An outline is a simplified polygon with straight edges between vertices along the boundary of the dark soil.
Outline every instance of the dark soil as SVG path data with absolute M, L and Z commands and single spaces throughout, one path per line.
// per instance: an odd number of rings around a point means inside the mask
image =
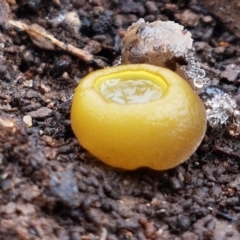
M 239 88 L 240 42 L 236 36 L 226 28 L 222 19 L 218 19 L 195 1 L 169 0 L 156 1 L 90 0 L 51 0 L 23 0 L 7 2 L 0 0 L 0 171 L 0 239 L 7 240 L 53 239 L 72 240 L 159 239 L 157 240 L 176 239 L 192 240 L 203 239 L 226 240 L 240 239 L 240 194 L 240 175 L 239 170 L 240 150 L 239 137 L 229 136 L 224 126 L 217 130 L 209 129 L 199 149 L 188 161 L 172 170 L 159 172 L 148 169 L 141 169 L 134 171 L 122 171 L 108 167 L 93 157 L 80 146 L 73 134 L 70 124 L 70 112 L 71 100 L 74 90 L 81 78 L 99 66 L 93 61 L 86 62 L 62 50 L 56 49 L 52 51 L 39 48 L 29 37 L 25 31 L 18 31 L 7 23 L 10 18 L 28 24 L 37 23 L 60 41 L 74 45 L 91 53 L 109 65 L 113 65 L 118 59 L 121 53 L 121 40 L 128 26 L 142 17 L 147 21 L 164 20 L 173 20 L 180 23 L 193 33 L 198 58 L 214 85 L 219 85 L 240 101 Z M 234 63 L 236 71 L 231 67 Z

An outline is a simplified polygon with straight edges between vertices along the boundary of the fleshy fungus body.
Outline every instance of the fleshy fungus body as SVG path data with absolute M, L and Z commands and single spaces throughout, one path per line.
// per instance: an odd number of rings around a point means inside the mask
M 147 167 L 158 170 L 163 170 L 173 168 L 188 159 L 198 147 L 204 137 L 206 129 L 206 113 L 203 103 L 197 94 L 193 91 L 191 87 L 182 77 L 168 69 L 146 64 L 129 64 L 112 67 L 96 71 L 90 74 L 83 79 L 78 86 L 74 95 L 71 113 L 71 120 L 72 128 L 81 145 L 96 157 L 107 164 L 114 167 L 130 170 L 142 167 Z

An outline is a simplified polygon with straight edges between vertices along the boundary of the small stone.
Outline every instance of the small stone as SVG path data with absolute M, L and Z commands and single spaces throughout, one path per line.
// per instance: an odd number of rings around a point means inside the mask
M 130 185 L 129 181 L 125 180 L 124 179 L 123 184 L 126 186 Z
M 16 203 L 12 202 L 8 202 L 10 203 L 7 203 L 7 205 L 3 205 L 2 210 L 2 212 L 5 214 L 9 214 L 7 215 L 12 214 L 16 211 Z
M 32 127 L 33 123 L 32 122 L 32 117 L 29 115 L 25 115 L 23 118 L 23 122 L 25 123 L 27 127 Z
M 38 92 L 33 90 L 29 90 L 26 94 L 26 98 L 30 99 L 34 98 L 38 98 L 39 97 L 39 93 Z
M 226 47 L 220 46 L 218 48 L 217 46 L 214 50 L 215 53 L 219 55 L 224 54 L 225 50 L 226 52 Z
M 114 25 L 119 28 L 122 27 L 123 23 L 123 15 L 117 14 L 114 19 Z
M 180 23 L 186 27 L 195 27 L 199 24 L 199 20 L 200 18 L 199 14 L 196 14 L 190 10 L 185 10 L 185 11 L 181 13 L 177 13 L 176 12 L 175 17 L 179 22 L 180 20 Z
M 185 230 L 189 229 L 189 228 L 191 225 L 191 220 L 190 218 L 186 216 L 180 215 L 178 218 L 178 224 L 181 229 Z
M 58 152 L 58 150 L 56 148 L 46 147 L 45 146 L 44 151 L 45 157 L 50 160 L 55 160 L 57 156 Z
M 158 9 L 155 2 L 151 1 L 147 1 L 145 5 L 147 10 L 150 14 L 157 14 L 158 13 Z
M 29 115 L 33 118 L 43 118 L 48 117 L 52 114 L 52 110 L 46 107 L 43 107 L 39 108 L 39 109 L 35 111 L 29 112 Z
M 206 50 L 210 49 L 210 47 L 208 43 L 207 42 L 199 41 L 200 42 L 196 42 L 194 45 L 196 52 L 203 51 L 208 51 Z
M 52 102 L 48 102 L 50 103 L 46 106 L 50 109 L 52 109 L 53 108 L 55 103 L 51 101 Z
M 20 204 L 16 205 L 16 211 L 21 214 L 24 215 L 30 215 L 34 213 L 35 213 L 35 209 L 34 205 L 27 203 L 23 204 Z
M 174 177 L 171 177 L 169 180 L 169 184 L 171 188 L 172 189 L 176 191 L 181 189 L 182 187 L 180 181 L 179 182 L 178 178 Z
M 78 34 L 78 32 L 81 26 L 81 22 L 77 13 L 75 12 L 70 12 L 66 14 L 65 17 L 64 23 L 65 23 L 67 29 L 76 34 Z
M 213 18 L 212 17 L 208 15 L 209 16 L 204 16 L 202 17 L 202 21 L 207 24 L 209 24 L 213 23 Z
M 1 75 L 5 74 L 6 70 L 7 70 L 7 66 L 5 65 L 0 65 L 0 73 Z
M 44 85 L 46 84 L 42 84 L 40 85 L 41 91 L 42 89 L 44 93 L 49 93 L 51 90 L 50 86 Z
M 23 84 L 26 88 L 27 87 L 31 88 L 33 85 L 33 80 L 27 80 L 23 82 Z
M 69 74 L 66 72 L 64 72 L 62 76 L 62 78 L 66 80 L 69 79 Z
M 8 119 L 4 119 L 0 118 L 0 125 L 1 125 L 6 128 L 13 128 L 14 126 L 14 122 Z
M 100 43 L 94 40 L 90 40 L 85 46 L 83 49 L 85 51 L 92 54 L 96 54 L 100 52 L 102 49 L 102 47 Z
M 234 82 L 238 77 L 240 70 L 240 66 L 237 66 L 233 64 L 228 64 L 230 65 L 227 65 L 225 70 L 221 72 L 220 77 L 220 78 L 225 79 L 231 82 Z

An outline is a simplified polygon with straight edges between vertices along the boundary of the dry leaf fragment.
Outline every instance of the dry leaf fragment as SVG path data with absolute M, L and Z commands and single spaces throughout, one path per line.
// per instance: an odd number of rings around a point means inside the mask
M 55 48 L 54 44 L 46 37 L 49 36 L 49 35 L 45 29 L 37 24 L 33 24 L 29 26 L 24 30 L 28 33 L 28 34 L 35 45 L 42 49 L 49 50 L 55 50 Z

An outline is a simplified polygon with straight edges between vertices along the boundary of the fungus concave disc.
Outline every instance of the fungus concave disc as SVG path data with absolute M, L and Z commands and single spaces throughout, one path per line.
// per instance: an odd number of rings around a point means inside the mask
M 109 79 L 111 80 L 107 80 L 101 84 L 100 88 L 100 92 L 105 98 L 117 103 L 121 104 L 138 103 L 142 103 L 149 102 L 149 101 L 161 98 L 162 94 L 162 91 L 160 87 L 156 84 L 149 80 L 140 79 L 134 80 L 126 80 L 122 81 L 122 79 Z

